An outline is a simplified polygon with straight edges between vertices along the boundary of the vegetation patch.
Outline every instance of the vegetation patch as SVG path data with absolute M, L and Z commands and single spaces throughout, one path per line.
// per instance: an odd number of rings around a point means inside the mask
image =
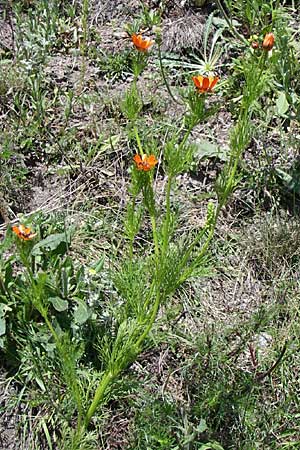
M 0 449 L 83 450 L 91 449 L 154 450 L 240 450 L 300 448 L 299 409 L 299 166 L 300 58 L 299 13 L 295 1 L 265 0 L 118 1 L 19 0 L 0 2 L 0 218 Z

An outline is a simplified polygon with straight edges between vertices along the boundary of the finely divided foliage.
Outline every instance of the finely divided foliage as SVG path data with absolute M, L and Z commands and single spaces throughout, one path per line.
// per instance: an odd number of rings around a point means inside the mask
M 2 117 L 0 194 L 3 199 L 0 257 L 0 341 L 1 365 L 0 414 L 3 424 L 15 417 L 17 421 L 10 434 L 0 422 L 0 448 L 79 450 L 94 449 L 184 449 L 217 450 L 299 448 L 299 272 L 299 165 L 296 158 L 299 141 L 299 37 L 295 4 L 277 0 L 194 2 L 123 2 L 80 2 L 49 0 L 21 0 L 0 5 L 6 40 L 0 41 L 0 110 Z M 179 26 L 192 16 L 199 21 L 199 46 L 170 51 L 166 37 L 170 26 Z

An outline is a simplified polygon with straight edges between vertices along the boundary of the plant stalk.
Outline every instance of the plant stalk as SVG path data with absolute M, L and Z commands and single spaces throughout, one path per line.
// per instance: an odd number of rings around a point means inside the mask
M 117 375 L 119 373 L 114 373 L 111 371 L 107 371 L 104 375 L 96 391 L 93 401 L 88 410 L 85 418 L 84 423 L 85 428 L 87 428 L 100 402 L 102 401 L 108 386 L 113 380 Z
M 161 50 L 161 46 L 159 43 L 158 48 L 158 54 L 160 69 L 164 83 L 169 94 L 172 100 L 176 103 L 180 105 L 182 105 L 182 103 L 178 101 L 175 97 L 172 92 L 166 76 L 163 65 L 162 61 Z

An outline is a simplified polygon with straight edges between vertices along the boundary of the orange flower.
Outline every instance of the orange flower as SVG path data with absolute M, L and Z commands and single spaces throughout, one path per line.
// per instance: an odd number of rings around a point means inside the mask
M 12 230 L 20 239 L 25 240 L 30 240 L 34 238 L 37 234 L 38 233 L 32 233 L 32 231 L 30 227 L 26 227 L 22 224 L 18 225 L 20 226 L 14 226 L 13 225 Z
M 145 154 L 141 156 L 137 154 L 136 154 L 133 159 L 135 163 L 138 170 L 143 171 L 149 171 L 154 168 L 158 161 L 154 155 L 148 155 L 150 156 L 145 155 Z
M 150 39 L 151 38 L 142 38 L 144 37 L 140 34 L 133 34 L 131 37 L 133 43 L 137 50 L 142 52 L 146 53 L 150 47 L 154 44 L 155 41 Z
M 200 93 L 211 92 L 212 92 L 212 90 L 218 81 L 219 79 L 219 77 L 204 77 L 200 75 L 196 76 L 193 76 L 192 78 L 195 85 L 197 89 Z
M 264 50 L 269 51 L 273 48 L 275 42 L 275 38 L 273 33 L 267 33 L 264 38 L 264 40 L 262 46 Z

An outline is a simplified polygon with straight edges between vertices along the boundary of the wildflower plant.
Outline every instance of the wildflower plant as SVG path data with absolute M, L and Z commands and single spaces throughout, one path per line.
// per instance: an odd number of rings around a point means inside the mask
M 132 62 L 132 68 L 135 79 L 136 80 L 145 68 L 147 64 L 150 49 L 154 45 L 155 41 L 150 39 L 151 38 L 145 37 L 139 33 L 134 33 L 131 35 L 131 39 L 134 49 L 137 50 L 133 53 Z
M 82 354 L 79 342 L 74 340 L 74 332 L 82 318 L 82 310 L 79 315 L 79 306 L 84 307 L 79 299 L 83 291 L 79 294 L 84 285 L 81 268 L 75 275 L 76 270 L 71 260 L 67 255 L 70 241 L 70 232 L 66 231 L 51 234 L 42 239 L 38 231 L 34 232 L 31 226 L 22 223 L 13 227 L 8 232 L 4 243 L 1 249 L 2 253 L 0 269 L 0 291 L 1 305 L 5 304 L 4 313 L 1 318 L 4 324 L 4 334 L 1 338 L 0 343 L 2 349 L 7 356 L 7 362 L 13 365 L 18 361 L 22 362 L 26 346 L 30 346 L 38 334 L 43 337 L 41 342 L 36 343 L 36 352 L 46 352 L 49 358 L 52 344 L 56 350 L 59 360 L 51 358 L 52 363 L 66 385 L 73 411 L 77 411 L 79 424 L 83 417 L 83 408 L 82 403 L 84 396 L 78 381 L 77 370 L 78 360 Z M 47 385 L 47 376 L 41 363 L 36 359 L 34 350 L 30 350 L 37 372 L 36 379 L 38 384 L 45 390 Z M 2 258 L 13 244 L 16 250 L 15 254 L 9 258 Z M 71 305 L 74 301 L 78 303 L 74 310 Z M 23 342 L 25 332 L 27 336 Z
M 148 62 L 148 50 L 155 44 L 151 39 L 135 33 L 131 38 L 136 54 L 133 60 L 134 79 L 121 104 L 121 110 L 128 123 L 127 128 L 132 148 L 129 163 L 130 184 L 128 191 L 129 197 L 124 217 L 124 236 L 122 258 L 111 261 L 109 276 L 114 289 L 110 304 L 113 312 L 108 332 L 100 332 L 97 309 L 91 314 L 85 300 L 86 290 L 83 269 L 74 265 L 69 253 L 70 233 L 66 228 L 46 236 L 37 227 L 35 231 L 24 223 L 13 227 L 7 234 L 7 247 L 15 245 L 17 251 L 15 257 L 1 262 L 0 281 L 1 298 L 5 301 L 7 317 L 11 314 L 11 323 L 26 322 L 37 330 L 41 323 L 46 330 L 59 360 L 57 369 L 65 385 L 72 407 L 68 419 L 70 423 L 77 415 L 77 425 L 70 433 L 69 450 L 82 449 L 87 431 L 97 412 L 109 399 L 114 384 L 129 365 L 135 361 L 150 340 L 160 311 L 167 308 L 176 290 L 188 280 L 205 270 L 208 250 L 214 235 L 220 213 L 239 181 L 238 169 L 242 154 L 251 139 L 251 120 L 254 108 L 264 90 L 266 56 L 264 51 L 258 61 L 256 55 L 250 54 L 237 121 L 230 138 L 230 153 L 226 165 L 215 183 L 215 196 L 206 206 L 206 218 L 202 227 L 181 237 L 177 228 L 178 216 L 173 200 L 177 177 L 190 169 L 195 159 L 196 147 L 192 140 L 192 132 L 196 124 L 203 123 L 215 110 L 208 106 L 207 97 L 213 94 L 219 80 L 217 76 L 196 75 L 189 79 L 188 94 L 183 98 L 185 109 L 178 126 L 159 147 L 153 146 L 153 142 L 141 139 L 139 127 L 143 105 L 138 80 Z M 98 361 L 97 385 L 96 389 L 87 384 L 80 368 L 80 361 L 90 349 L 85 348 L 86 343 L 81 338 L 85 322 L 98 329 L 93 349 Z M 155 180 L 163 173 L 165 177 L 164 201 L 159 201 Z M 16 267 L 21 267 L 16 293 L 8 293 Z M 161 36 L 156 37 L 163 80 L 166 81 L 160 52 Z M 9 326 L 9 340 L 14 341 L 13 327 Z
M 183 57 L 178 60 L 174 58 L 165 58 L 164 63 L 170 67 L 181 67 L 191 73 L 195 71 L 207 76 L 212 76 L 220 69 L 221 65 L 220 61 L 221 61 L 224 51 L 224 46 L 222 40 L 222 35 L 224 31 L 224 27 L 219 27 L 216 31 L 213 23 L 214 15 L 210 14 L 204 27 L 203 36 L 201 40 L 201 44 L 197 52 L 191 52 L 187 57 Z
M 244 96 L 237 124 L 232 132 L 230 158 L 216 184 L 216 202 L 208 202 L 206 222 L 201 229 L 182 239 L 178 238 L 176 232 L 176 214 L 172 205 L 171 195 L 175 185 L 177 175 L 189 169 L 194 159 L 195 147 L 190 140 L 191 132 L 195 125 L 207 117 L 206 97 L 219 80 L 201 77 L 195 78 L 201 85 L 197 86 L 195 103 L 188 103 L 190 109 L 186 114 L 190 120 L 183 116 L 182 126 L 162 147 L 159 154 L 153 154 L 147 142 L 141 142 L 137 125 L 137 118 L 140 111 L 137 101 L 129 101 L 132 91 L 134 96 L 139 97 L 137 84 L 134 80 L 134 90 L 127 92 L 123 106 L 123 111 L 134 129 L 136 149 L 133 150 L 130 187 L 131 201 L 129 201 L 125 218 L 125 228 L 128 241 L 128 255 L 120 266 L 117 266 L 114 281 L 122 299 L 121 314 L 119 318 L 118 329 L 114 342 L 109 342 L 104 351 L 107 356 L 106 368 L 85 419 L 85 427 L 89 424 L 99 405 L 105 402 L 106 392 L 114 381 L 127 366 L 131 362 L 138 356 L 150 334 L 156 320 L 160 308 L 166 306 L 171 297 L 180 286 L 205 266 L 205 260 L 209 246 L 214 234 L 220 212 L 238 183 L 238 167 L 241 155 L 250 141 L 252 107 L 261 94 L 261 85 L 253 75 L 245 80 Z M 159 157 L 167 179 L 164 206 L 158 204 L 154 180 L 154 176 L 158 166 Z M 150 247 L 146 250 L 137 245 L 142 227 L 150 230 Z

